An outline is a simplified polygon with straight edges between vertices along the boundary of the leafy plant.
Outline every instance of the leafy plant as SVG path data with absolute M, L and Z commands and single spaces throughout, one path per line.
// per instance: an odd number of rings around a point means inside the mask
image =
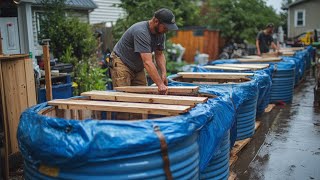
M 86 23 L 80 22 L 80 20 L 72 17 L 66 17 L 67 10 L 65 4 L 66 0 L 42 0 L 42 3 L 44 11 L 44 18 L 40 19 L 40 38 L 50 39 L 50 49 L 53 53 L 61 62 L 70 63 L 74 66 L 73 71 L 74 80 L 78 86 L 73 94 L 78 95 L 82 92 L 92 90 L 101 90 L 105 89 L 106 79 L 105 71 L 98 66 L 98 60 L 95 55 L 95 52 L 97 44 L 94 34 L 90 25 Z
M 75 90 L 74 94 L 79 94 L 82 92 L 93 90 L 105 90 L 106 88 L 107 78 L 105 74 L 106 74 L 107 69 L 103 69 L 98 66 L 96 62 L 96 58 L 94 57 L 90 57 L 89 60 L 82 60 L 76 65 L 75 70 L 75 74 L 78 74 L 75 78 L 75 82 L 76 82 L 78 86 Z

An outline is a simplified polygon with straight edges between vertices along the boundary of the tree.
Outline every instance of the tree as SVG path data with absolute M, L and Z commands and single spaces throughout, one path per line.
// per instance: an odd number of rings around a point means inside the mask
M 105 70 L 102 70 L 98 65 L 98 61 L 95 55 L 97 42 L 94 36 L 94 34 L 90 25 L 82 22 L 78 19 L 70 17 L 66 17 L 66 13 L 71 10 L 67 9 L 65 4 L 66 0 L 42 0 L 42 5 L 44 12 L 43 16 L 40 20 L 40 38 L 45 39 L 50 39 L 50 50 L 56 58 L 58 58 L 60 62 L 69 63 L 73 64 L 73 79 L 79 87 L 76 89 L 74 94 L 77 95 L 84 91 L 93 90 L 104 90 L 106 82 Z
M 280 25 L 280 17 L 276 13 L 274 9 L 266 5 L 265 1 L 261 0 L 218 0 L 209 0 L 204 4 L 209 8 L 206 8 L 206 12 L 203 13 L 203 23 L 208 24 L 209 28 L 221 30 L 221 35 L 225 38 L 227 42 L 232 39 L 236 41 L 245 40 L 253 43 L 255 39 L 256 35 L 258 31 L 264 28 L 267 23 L 273 23 L 276 25 Z
M 161 8 L 167 8 L 173 11 L 175 16 L 177 25 L 181 27 L 185 25 L 198 25 L 200 16 L 199 15 L 200 9 L 197 5 L 198 0 L 178 0 L 180 1 L 172 0 L 168 0 L 164 1 L 158 0 L 139 0 L 141 1 L 133 0 L 121 0 L 121 2 L 118 6 L 125 10 L 126 14 L 123 18 L 118 19 L 115 26 L 113 28 L 113 33 L 116 40 L 118 40 L 127 29 L 132 25 L 137 22 L 151 19 L 155 11 Z

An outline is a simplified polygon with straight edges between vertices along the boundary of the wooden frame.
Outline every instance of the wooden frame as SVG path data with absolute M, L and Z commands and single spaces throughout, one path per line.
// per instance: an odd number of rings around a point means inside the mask
M 149 103 L 161 104 L 180 105 L 186 105 L 193 106 L 198 103 L 202 103 L 206 101 L 207 101 L 208 97 L 195 97 L 185 96 L 187 97 L 179 96 L 174 96 L 170 95 L 164 96 L 164 95 L 142 94 L 137 94 L 120 92 L 102 91 L 89 91 L 91 92 L 86 92 L 81 94 L 81 96 L 87 96 L 90 98 L 88 99 L 97 100 L 106 100 L 110 101 L 127 102 Z
M 267 68 L 271 65 L 267 64 L 220 64 L 216 65 L 204 66 L 204 68 L 208 69 L 212 69 L 229 70 L 237 70 L 241 71 L 248 70 L 258 70 Z
M 91 91 L 80 94 L 85 97 L 80 98 L 66 99 L 57 99 L 48 102 L 49 107 L 42 110 L 37 114 L 68 119 L 76 119 L 80 120 L 87 119 L 101 119 L 102 115 L 102 112 L 106 112 L 106 119 L 132 120 L 128 115 L 133 114 L 133 119 L 144 119 L 148 119 L 148 115 L 171 116 L 175 116 L 184 113 L 188 111 L 197 104 L 207 102 L 208 97 L 213 98 L 216 96 L 209 96 L 197 94 L 195 97 L 187 96 L 157 95 L 120 92 L 106 91 Z M 183 89 L 189 93 L 199 89 L 199 87 L 195 86 L 194 87 L 185 89 Z M 180 88 L 172 88 L 180 92 L 183 90 Z M 113 113 L 117 114 L 117 118 L 114 118 Z M 141 91 L 143 87 L 137 89 Z M 155 88 L 151 88 L 152 92 Z M 124 116 L 127 116 L 123 119 Z M 133 90 L 129 88 L 128 89 Z
M 122 87 L 115 87 L 114 89 L 118 91 L 133 93 L 153 94 L 158 94 L 158 87 L 156 86 L 124 86 Z M 197 95 L 198 93 L 199 87 L 197 86 L 169 86 L 168 89 L 168 95 L 181 95 L 185 96 L 190 95 Z
M 254 75 L 254 73 L 227 73 L 203 72 L 180 72 L 177 74 L 183 78 L 201 79 L 231 79 L 229 80 L 236 79 L 244 79 Z

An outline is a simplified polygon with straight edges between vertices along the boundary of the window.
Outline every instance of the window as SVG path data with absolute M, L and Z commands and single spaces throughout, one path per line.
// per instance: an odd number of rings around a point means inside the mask
M 295 13 L 295 27 L 304 27 L 305 25 L 305 10 L 296 10 Z

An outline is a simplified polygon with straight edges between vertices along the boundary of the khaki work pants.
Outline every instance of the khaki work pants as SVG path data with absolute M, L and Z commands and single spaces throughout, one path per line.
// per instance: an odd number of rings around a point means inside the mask
M 117 55 L 113 52 L 112 51 L 111 58 L 113 59 L 112 64 L 112 68 L 110 68 L 111 75 L 113 86 L 113 87 L 130 86 L 146 86 L 147 84 L 146 75 L 144 70 L 141 71 L 136 73 L 127 67 Z M 121 114 L 117 114 L 117 119 L 120 120 L 126 120 L 141 119 L 141 114 L 127 113 L 119 113 Z

